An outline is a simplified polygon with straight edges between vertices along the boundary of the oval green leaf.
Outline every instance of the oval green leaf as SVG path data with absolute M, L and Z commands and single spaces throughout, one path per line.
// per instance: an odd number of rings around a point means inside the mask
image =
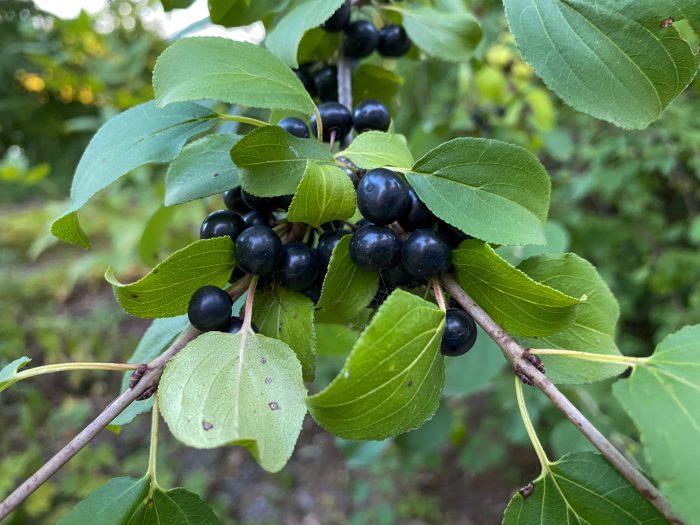
M 440 347 L 445 315 L 437 306 L 407 292 L 396 289 L 382 305 L 353 348 L 338 376 L 321 392 L 306 399 L 310 412 L 319 424 L 333 434 L 348 439 L 376 440 L 388 438 L 418 428 L 437 411 L 444 382 L 444 367 Z
M 16 359 L 0 369 L 0 392 L 1 392 L 9 387 L 17 381 L 16 376 L 19 370 L 28 364 L 32 360 L 27 356 Z
M 151 497 L 143 502 L 136 510 L 126 524 L 127 525 L 220 525 L 219 520 L 212 509 L 197 495 L 183 488 L 176 488 L 165 491 L 156 486 Z
M 168 47 L 159 57 L 154 68 L 153 81 L 156 102 L 161 107 L 175 102 L 208 99 L 260 108 L 272 108 L 294 110 L 309 114 L 314 111 L 315 105 L 302 84 L 291 69 L 267 50 L 253 44 L 215 37 L 195 37 L 178 40 Z
M 435 215 L 473 237 L 489 242 L 506 245 L 533 244 L 544 244 L 546 240 L 543 231 L 549 207 L 550 191 L 550 180 L 544 168 L 536 158 L 526 150 L 517 146 L 496 140 L 473 138 L 459 138 L 444 143 L 430 151 L 415 163 L 412 169 L 406 173 L 409 182 L 421 199 Z
M 157 266 L 143 278 L 131 284 L 122 284 L 116 278 L 111 268 L 106 271 L 105 278 L 112 285 L 117 300 L 124 311 L 137 317 L 152 318 L 173 317 L 185 313 L 192 294 L 200 287 L 210 285 L 221 287 L 225 286 L 235 265 L 233 254 L 233 243 L 229 237 L 198 240 L 173 254 Z
M 150 481 L 149 477 L 138 479 L 127 477 L 119 477 L 110 480 L 74 507 L 70 514 L 59 520 L 58 525 L 83 525 L 87 523 L 94 525 L 122 525 L 126 524 L 146 498 L 150 487 Z
M 554 334 L 563 330 L 574 321 L 579 300 L 544 284 L 535 281 L 500 257 L 489 245 L 477 240 L 467 240 L 462 243 L 458 250 L 453 251 L 453 261 L 456 279 L 459 283 L 486 312 L 511 335 L 526 336 L 541 336 Z
M 304 400 L 307 391 L 303 383 L 301 366 L 293 351 L 283 342 L 257 334 L 248 334 L 246 346 L 242 347 L 242 335 L 210 332 L 198 337 L 184 348 L 166 367 L 159 389 L 161 412 L 173 435 L 187 445 L 197 448 L 212 448 L 227 445 L 241 445 L 247 448 L 262 467 L 271 472 L 279 471 L 287 462 L 292 453 L 299 434 L 306 411 Z
M 414 161 L 411 153 L 407 145 L 405 137 L 395 134 L 376 131 L 369 131 L 360 134 L 346 149 L 338 153 L 335 157 L 344 157 L 360 168 L 369 169 L 384 167 L 391 167 L 408 168 L 412 166 Z

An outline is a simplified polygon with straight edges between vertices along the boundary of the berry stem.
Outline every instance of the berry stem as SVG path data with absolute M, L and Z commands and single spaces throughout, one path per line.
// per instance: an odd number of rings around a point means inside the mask
M 149 501 L 152 497 L 154 491 L 158 486 L 156 474 L 157 466 L 157 447 L 158 439 L 159 421 L 158 398 L 157 392 L 153 397 L 152 420 L 150 438 L 149 458 L 147 475 L 150 479 L 150 487 L 148 497 Z
M 335 144 L 337 133 L 338 132 L 334 129 L 333 128 L 330 132 L 329 150 L 333 151 L 332 150 Z
M 139 367 L 139 364 L 103 363 L 80 362 L 82 363 L 64 363 L 41 366 L 22 371 L 16 374 L 12 381 L 17 381 L 45 374 L 67 371 L 78 370 L 98 370 L 123 371 L 134 370 Z
M 531 420 L 528 412 L 524 397 L 523 389 L 521 380 L 516 376 L 514 376 L 517 402 L 526 431 L 531 441 L 541 466 L 543 474 L 549 472 L 549 468 L 550 462 L 544 449 L 538 437 Z
M 311 225 L 307 225 L 306 228 L 302 242 L 305 244 L 307 244 L 310 238 L 313 228 Z
M 317 138 L 318 142 L 323 143 L 324 130 L 323 129 L 323 124 L 321 116 L 317 106 L 314 104 L 314 113 L 316 118 L 317 134 Z
M 444 312 L 446 312 L 446 303 L 443 291 L 438 278 L 432 280 L 434 294 L 438 305 L 440 309 Z
M 218 114 L 218 118 L 222 120 L 235 122 L 247 124 L 258 127 L 268 126 L 269 123 L 254 118 L 237 115 L 223 114 Z
M 344 56 L 341 49 L 337 64 L 338 96 L 338 102 L 352 111 L 353 104 L 352 93 L 352 73 L 350 61 Z M 341 144 L 341 150 L 347 148 L 352 141 L 352 132 L 346 135 Z
M 636 357 L 611 354 L 599 354 L 595 353 L 560 349 L 529 349 L 531 354 L 540 356 L 544 355 L 566 357 L 582 360 L 596 362 L 605 362 L 631 366 L 644 365 L 649 359 L 645 357 Z

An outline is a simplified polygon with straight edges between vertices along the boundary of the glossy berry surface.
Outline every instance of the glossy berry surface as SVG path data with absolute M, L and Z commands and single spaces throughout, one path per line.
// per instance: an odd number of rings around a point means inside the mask
M 303 69 L 299 69 L 294 71 L 297 77 L 302 83 L 309 94 L 312 97 L 316 96 L 317 92 L 315 80 L 310 73 Z
M 232 316 L 229 323 L 228 328 L 224 331 L 230 334 L 234 334 L 239 333 L 243 325 L 243 319 L 236 316 Z M 251 323 L 251 327 L 254 332 L 258 334 L 259 330 L 255 323 Z
M 446 356 L 457 356 L 462 355 L 467 352 L 474 346 L 477 336 L 477 329 L 476 324 L 472 317 L 462 310 L 448 310 L 446 313 L 446 321 L 441 343 L 441 353 Z
M 200 228 L 200 239 L 229 236 L 234 242 L 240 234 L 246 227 L 243 219 L 239 214 L 229 210 L 220 210 L 209 214 L 203 222 Z
M 338 32 L 347 27 L 350 21 L 351 13 L 351 9 L 348 2 L 344 2 L 335 12 L 331 17 L 324 22 L 321 26 L 324 30 L 331 32 Z
M 336 102 L 327 102 L 317 107 L 323 124 L 323 138 L 324 142 L 330 142 L 331 136 L 334 131 L 335 134 L 335 141 L 338 142 L 345 138 L 352 129 L 353 121 L 352 114 L 346 106 Z M 317 135 L 317 128 L 316 115 L 311 115 L 310 124 L 311 130 L 316 137 Z
M 198 289 L 191 297 L 188 307 L 188 317 L 191 324 L 200 331 L 225 330 L 228 326 L 231 315 L 231 310 L 233 302 L 228 293 L 218 287 L 212 286 L 205 286 Z
M 462 241 L 467 239 L 471 237 L 463 232 L 457 228 L 441 220 L 438 222 L 438 226 L 437 230 L 445 239 L 452 248 L 457 248 Z
M 405 55 L 410 49 L 411 45 L 411 41 L 403 27 L 398 25 L 386 25 L 379 32 L 379 36 L 377 49 L 382 56 L 389 57 L 399 57 Z
M 329 65 L 318 70 L 313 77 L 315 86 L 316 93 L 322 102 L 337 101 L 338 91 L 337 66 L 333 65 Z
M 270 217 L 269 213 L 257 211 L 258 210 L 252 210 L 243 215 L 243 219 L 246 226 L 247 227 L 255 226 L 259 225 L 268 226 Z
M 355 107 L 353 115 L 353 123 L 355 130 L 359 133 L 370 130 L 387 131 L 390 125 L 391 119 L 389 111 L 383 103 L 374 99 L 368 99 L 363 101 Z
M 404 266 L 409 273 L 415 277 L 426 278 L 435 277 L 447 271 L 451 264 L 451 248 L 440 234 L 430 229 L 418 229 L 413 232 L 403 241 L 401 257 Z
M 395 172 L 381 167 L 367 172 L 360 182 L 357 188 L 357 205 L 362 215 L 372 223 L 380 225 L 386 225 L 398 220 L 405 215 L 409 204 L 408 186 Z
M 282 249 L 282 244 L 280 239 L 276 233 L 270 228 L 266 226 L 253 226 L 243 231 L 235 243 L 234 255 L 238 265 L 242 270 L 249 274 L 258 275 L 265 275 L 271 272 L 279 259 Z
M 350 232 L 343 230 L 332 230 L 328 231 L 325 231 L 320 237 L 316 248 L 318 257 L 319 265 L 322 271 L 327 271 L 333 249 L 334 249 L 343 237 L 350 234 Z
M 298 291 L 304 290 L 312 286 L 318 274 L 318 261 L 315 251 L 303 243 L 291 243 L 286 245 L 282 249 L 281 254 L 273 273 L 274 280 L 286 288 Z
M 353 234 L 350 244 L 349 250 L 350 256 L 355 265 L 362 269 L 369 270 L 380 270 L 388 268 L 398 262 L 400 256 L 401 246 L 401 241 L 393 230 L 382 226 L 370 225 L 361 228 Z
M 309 138 L 310 136 L 309 128 L 304 121 L 298 118 L 294 117 L 288 117 L 279 121 L 278 125 L 288 133 L 294 136 L 301 138 Z
M 262 212 L 271 212 L 279 207 L 279 200 L 275 197 L 261 197 L 253 195 L 242 189 L 242 198 L 244 202 L 250 209 Z
M 409 202 L 406 214 L 398 221 L 401 227 L 408 231 L 415 230 L 421 228 L 431 228 L 435 222 L 436 218 L 423 202 L 419 198 L 414 189 L 409 187 L 408 192 Z
M 232 189 L 224 192 L 223 197 L 224 205 L 229 209 L 236 212 L 240 213 L 244 213 L 250 209 L 248 205 L 243 202 L 242 189 L 239 185 L 238 187 Z
M 346 29 L 342 45 L 344 55 L 349 58 L 358 59 L 368 56 L 376 49 L 379 41 L 379 32 L 371 21 L 364 20 L 358 20 L 350 24 Z

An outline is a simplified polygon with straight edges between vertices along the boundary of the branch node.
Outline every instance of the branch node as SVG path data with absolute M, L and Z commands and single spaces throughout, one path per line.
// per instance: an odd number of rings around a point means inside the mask
M 153 396 L 156 392 L 158 388 L 158 384 L 151 386 L 135 399 L 137 401 L 143 401 L 148 399 Z
M 129 380 L 129 388 L 132 389 L 136 387 L 141 380 L 148 369 L 148 365 L 144 363 L 139 365 L 137 369 L 133 372 Z
M 522 499 L 527 499 L 531 496 L 532 496 L 535 490 L 535 486 L 533 482 L 529 482 L 528 484 L 518 489 L 518 493 L 524 498 Z
M 530 353 L 529 349 L 523 349 L 521 356 L 524 359 L 528 361 L 543 374 L 545 374 L 545 368 L 543 363 L 540 357 L 531 353 Z
M 519 378 L 522 383 L 528 386 L 534 386 L 533 382 L 520 365 L 516 365 L 514 371 L 515 375 Z

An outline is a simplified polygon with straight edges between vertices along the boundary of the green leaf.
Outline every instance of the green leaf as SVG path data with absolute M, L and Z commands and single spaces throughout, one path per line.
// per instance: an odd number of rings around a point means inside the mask
M 94 525 L 124 525 L 146 498 L 150 487 L 150 479 L 146 477 L 139 479 L 128 477 L 119 477 L 110 480 L 74 507 L 72 512 L 58 522 L 59 525 L 83 525 L 87 523 Z
M 511 335 L 526 336 L 541 336 L 554 334 L 563 330 L 574 321 L 579 300 L 542 283 L 538 283 L 505 261 L 487 244 L 477 240 L 468 240 L 461 243 L 458 250 L 453 251 L 453 261 L 456 279 L 459 283 L 486 312 Z
M 510 27 L 523 56 L 543 79 L 549 88 L 575 109 L 625 128 L 643 129 L 658 118 L 671 101 L 689 85 L 698 70 L 698 59 L 674 27 L 661 27 L 666 18 L 700 20 L 700 3 L 692 1 L 680 2 L 673 0 L 638 2 L 630 0 L 603 0 L 595 2 L 579 0 L 506 0 L 504 4 Z
M 269 14 L 274 13 L 286 8 L 290 0 L 209 0 L 209 7 L 211 22 L 228 27 L 235 27 L 247 25 L 262 19 Z
M 329 165 L 319 165 L 310 160 L 306 165 L 306 169 L 289 208 L 288 219 L 293 222 L 301 222 L 317 227 L 324 223 L 334 220 L 347 219 L 351 218 L 355 212 L 356 204 L 356 196 L 354 186 L 348 175 L 340 167 Z
M 165 184 L 165 205 L 169 206 L 213 195 L 230 189 L 240 184 L 237 167 L 231 162 L 230 149 L 240 140 L 239 136 L 231 134 L 214 134 L 198 140 L 186 146 L 181 153 L 173 162 L 167 172 Z
M 668 523 L 651 504 L 600 455 L 589 452 L 566 454 L 556 462 L 550 464 L 547 470 L 535 481 L 533 494 L 527 500 L 518 492 L 514 495 L 505 512 L 503 525 L 541 525 L 584 524 L 627 524 L 664 525 Z
M 303 379 L 310 382 L 314 380 L 316 351 L 316 340 L 314 318 L 314 304 L 310 299 L 296 292 L 278 286 L 273 290 L 256 293 L 253 312 L 253 318 L 259 329 L 261 334 L 277 339 L 287 344 L 295 353 L 302 366 Z
M 0 370 L 0 392 L 6 389 L 16 382 L 16 376 L 19 370 L 28 364 L 31 360 L 30 358 L 25 356 L 17 359 L 11 362 Z
M 379 273 L 360 269 L 351 261 L 349 253 L 349 247 L 351 236 L 344 236 L 339 242 L 333 251 L 326 276 L 323 284 L 321 296 L 317 304 L 319 308 L 343 319 L 351 320 L 364 308 L 368 305 L 377 292 L 379 281 Z
M 338 153 L 335 157 L 344 157 L 350 160 L 357 166 L 364 169 L 371 169 L 383 167 L 393 167 L 408 168 L 413 165 L 414 160 L 403 136 L 390 133 L 384 133 L 377 131 L 368 131 L 358 135 L 346 149 Z
M 292 453 L 306 412 L 304 401 L 306 390 L 303 383 L 301 366 L 294 353 L 285 343 L 261 335 L 247 334 L 247 344 L 242 348 L 242 335 L 210 332 L 200 336 L 186 346 L 166 367 L 159 389 L 162 415 L 174 436 L 185 444 L 197 448 L 212 448 L 232 444 L 245 446 L 263 468 L 271 472 L 278 471 L 285 465 Z
M 160 56 L 154 68 L 153 83 L 156 101 L 160 107 L 174 102 L 207 99 L 218 100 L 229 103 L 261 108 L 274 108 L 300 111 L 309 114 L 314 111 L 314 103 L 293 71 L 267 50 L 253 44 L 215 37 L 194 37 L 179 40 L 169 46 Z
M 378 99 L 382 102 L 390 109 L 396 109 L 396 99 L 404 82 L 403 78 L 395 72 L 373 64 L 363 63 L 352 72 L 352 86 L 353 100 L 361 101 L 370 98 Z
M 329 432 L 347 439 L 384 439 L 417 428 L 430 418 L 437 410 L 444 381 L 444 369 L 440 346 L 444 323 L 444 313 L 433 304 L 402 290 L 396 290 L 389 296 L 358 340 L 337 377 L 321 392 L 306 399 L 310 412 L 316 421 Z
M 192 294 L 202 286 L 211 285 L 222 287 L 226 285 L 235 264 L 233 256 L 233 243 L 229 237 L 198 240 L 173 254 L 157 266 L 143 278 L 131 284 L 121 284 L 109 267 L 105 275 L 106 280 L 112 284 L 116 299 L 126 312 L 137 317 L 148 318 L 173 317 L 185 313 Z
M 171 11 L 175 9 L 181 9 L 189 7 L 195 0 L 161 0 L 161 4 L 162 4 L 165 11 L 167 12 Z
M 177 488 L 164 491 L 158 487 L 156 487 L 150 500 L 143 502 L 125 525 L 220 525 L 219 520 L 212 509 L 197 495 L 183 488 Z
M 443 6 L 433 7 L 415 5 L 402 8 L 403 20 L 402 24 L 410 38 L 422 51 L 435 58 L 450 61 L 460 62 L 468 59 L 481 41 L 482 33 L 480 26 L 476 18 L 465 10 L 461 2 L 452 10 Z M 455 2 L 442 2 L 446 4 Z
M 468 354 L 457 358 L 445 359 L 445 382 L 444 395 L 452 397 L 466 397 L 482 390 L 490 386 L 493 380 L 502 370 L 506 362 L 500 349 L 493 340 L 478 327 L 478 336 L 475 345 Z
M 177 337 L 190 327 L 187 315 L 182 315 L 177 317 L 158 319 L 154 320 L 144 334 L 127 363 L 136 364 L 149 363 L 165 351 L 174 341 Z M 139 415 L 150 411 L 153 404 L 153 397 L 145 400 L 133 402 L 111 422 L 108 428 L 113 431 L 119 431 L 120 427 L 129 424 Z M 121 389 L 122 393 L 129 388 L 129 382 L 132 372 L 128 372 L 123 375 Z
M 659 481 L 661 490 L 670 501 L 675 511 L 689 523 L 697 523 L 700 515 L 700 500 L 697 496 L 699 486 L 697 474 L 700 470 L 700 459 L 697 444 L 700 439 L 700 373 L 700 324 L 684 328 L 661 341 L 652 356 L 635 367 L 629 379 L 618 381 L 613 387 L 614 394 L 631 417 L 640 431 L 643 449 L 653 476 Z
M 89 249 L 90 244 L 78 221 L 76 212 L 96 193 L 138 167 L 150 163 L 166 163 L 176 157 L 188 139 L 211 128 L 216 122 L 212 111 L 199 105 L 191 103 L 174 104 L 166 108 L 158 109 L 152 101 L 127 110 L 106 122 L 93 137 L 81 158 L 75 173 L 71 188 L 71 202 L 65 214 L 54 222 L 51 228 L 52 234 L 62 240 Z
M 534 348 L 561 349 L 615 356 L 621 356 L 614 339 L 619 312 L 619 307 L 616 299 L 593 265 L 573 253 L 559 255 L 544 255 L 528 259 L 519 265 L 519 269 L 535 280 L 571 296 L 584 298 L 577 308 L 573 323 L 557 334 L 525 341 L 526 346 Z M 542 355 L 548 377 L 555 383 L 585 383 L 602 380 L 622 373 L 629 365 L 620 363 L 589 361 L 566 356 Z
M 139 255 L 144 264 L 151 266 L 157 265 L 160 259 L 159 253 L 163 245 L 167 238 L 166 232 L 172 225 L 173 216 L 175 215 L 176 209 L 172 207 L 168 207 L 160 206 L 148 220 L 145 226 L 139 242 Z
M 470 235 L 488 242 L 507 245 L 528 244 L 543 244 L 545 240 L 543 228 L 548 212 L 550 193 L 550 181 L 545 169 L 534 156 L 523 148 L 500 141 L 477 138 L 457 138 L 434 148 L 415 163 L 412 170 L 406 174 L 409 182 L 421 199 L 435 215 Z
M 241 170 L 242 185 L 246 191 L 259 196 L 275 196 L 293 194 L 306 170 L 307 159 L 332 164 L 333 158 L 326 145 L 313 140 L 294 137 L 278 126 L 266 126 L 250 132 L 235 145 L 231 151 L 231 156 L 234 162 Z
M 297 50 L 302 37 L 306 31 L 318 26 L 324 22 L 343 4 L 345 0 L 294 0 L 291 7 L 279 21 L 273 30 L 268 34 L 265 42 L 268 49 L 289 66 L 294 68 L 298 67 L 297 58 Z

